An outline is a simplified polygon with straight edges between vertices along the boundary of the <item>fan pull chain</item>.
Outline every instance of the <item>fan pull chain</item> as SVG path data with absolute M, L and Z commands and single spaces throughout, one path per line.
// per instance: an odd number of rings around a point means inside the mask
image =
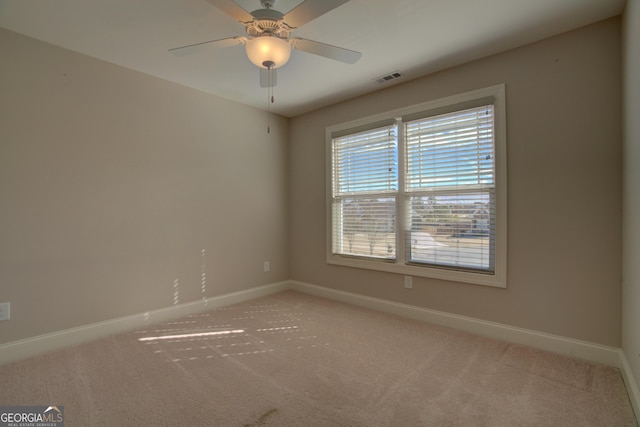
M 267 121 L 267 133 L 270 134 L 270 116 L 271 118 L 270 107 L 273 102 L 274 104 L 273 88 L 274 84 L 273 79 L 273 72 L 275 63 L 271 61 L 266 61 L 262 64 L 267 68 L 267 76 L 268 84 L 267 82 L 268 89 L 267 93 L 268 97 L 267 106 L 267 114 L 268 112 Z
M 270 93 L 272 88 L 268 87 L 268 91 L 267 96 L 268 94 L 267 107 L 267 133 L 270 134 L 270 105 L 269 98 L 273 99 L 272 95 Z M 268 71 L 269 75 L 269 80 L 270 78 L 270 70 Z
M 271 116 L 270 107 L 274 102 L 273 90 L 273 86 L 269 85 L 271 86 L 268 89 L 268 98 L 269 96 L 268 103 L 268 121 L 267 132 L 270 133 L 270 118 Z M 271 82 L 271 74 L 272 72 L 270 68 L 269 73 L 269 79 Z

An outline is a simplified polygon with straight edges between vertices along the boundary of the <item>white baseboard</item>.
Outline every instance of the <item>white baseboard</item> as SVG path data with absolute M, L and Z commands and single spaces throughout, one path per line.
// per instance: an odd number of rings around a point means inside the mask
M 134 329 L 245 301 L 290 289 L 401 316 L 502 340 L 584 359 L 617 367 L 623 370 L 621 363 L 620 349 L 535 331 L 419 307 L 332 289 L 297 281 L 285 281 L 173 306 L 60 331 L 0 345 L 0 364 L 21 359 L 67 346 Z
M 637 419 L 640 423 L 640 392 L 636 381 L 631 370 L 628 360 L 624 352 L 621 349 L 619 353 L 620 360 L 619 364 L 621 364 L 619 368 L 621 372 L 629 397 L 631 403 L 635 413 Z
M 620 349 L 564 337 L 477 319 L 424 308 L 327 288 L 297 281 L 290 281 L 290 287 L 294 290 L 397 315 L 460 330 L 467 332 L 536 348 L 620 368 Z
M 222 295 L 168 307 L 147 312 L 100 322 L 33 337 L 0 345 L 0 364 L 22 359 L 72 345 L 100 338 L 109 335 L 136 329 L 155 323 L 159 323 L 202 312 L 242 302 L 290 289 L 289 282 L 280 282 Z

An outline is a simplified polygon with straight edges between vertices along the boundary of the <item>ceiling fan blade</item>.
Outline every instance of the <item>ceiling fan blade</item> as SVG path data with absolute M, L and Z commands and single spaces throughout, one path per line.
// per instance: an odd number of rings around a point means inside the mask
M 253 16 L 248 12 L 232 0 L 207 0 L 208 2 L 232 17 L 238 21 L 244 23 L 249 22 L 253 20 Z
M 259 68 L 260 76 L 260 87 L 275 87 L 277 84 L 277 69 L 273 68 L 271 69 Z
M 350 0 L 306 0 L 287 13 L 282 19 L 292 28 L 298 28 L 308 22 L 328 12 L 345 3 Z
M 292 38 L 291 43 L 292 47 L 299 50 L 349 64 L 353 64 L 359 60 L 363 53 L 343 48 L 306 39 L 298 38 Z
M 177 56 L 183 56 L 202 52 L 211 49 L 223 48 L 246 43 L 247 39 L 246 37 L 238 36 L 229 38 L 213 40 L 169 49 L 169 52 Z

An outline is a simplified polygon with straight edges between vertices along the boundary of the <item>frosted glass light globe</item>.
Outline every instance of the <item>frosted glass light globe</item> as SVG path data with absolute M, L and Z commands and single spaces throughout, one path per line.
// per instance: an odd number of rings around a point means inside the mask
M 289 59 L 291 52 L 291 46 L 287 41 L 272 35 L 263 35 L 249 40 L 246 44 L 246 52 L 248 57 L 252 63 L 261 68 L 278 68 L 285 64 Z

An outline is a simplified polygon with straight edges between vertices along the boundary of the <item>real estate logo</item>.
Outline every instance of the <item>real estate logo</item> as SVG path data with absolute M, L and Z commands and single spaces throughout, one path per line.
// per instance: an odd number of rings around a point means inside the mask
M 0 406 L 0 427 L 64 427 L 64 406 Z

